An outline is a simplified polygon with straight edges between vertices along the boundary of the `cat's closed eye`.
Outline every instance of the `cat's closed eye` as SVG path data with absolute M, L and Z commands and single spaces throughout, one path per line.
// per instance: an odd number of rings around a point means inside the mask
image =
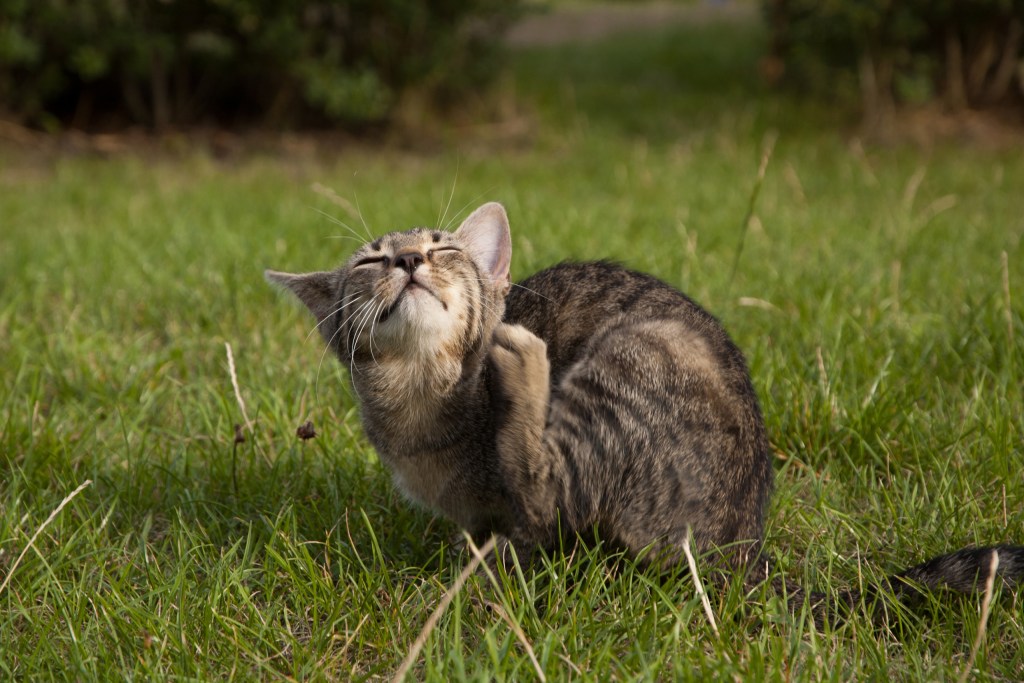
M 446 246 L 444 247 L 440 247 L 428 250 L 427 253 L 427 258 L 432 259 L 434 255 L 440 252 L 461 252 L 461 249 L 451 246 Z
M 389 264 L 389 257 L 381 255 L 383 256 L 368 257 L 361 259 L 355 263 L 354 267 L 357 268 L 364 266 L 380 263 L 386 268 Z

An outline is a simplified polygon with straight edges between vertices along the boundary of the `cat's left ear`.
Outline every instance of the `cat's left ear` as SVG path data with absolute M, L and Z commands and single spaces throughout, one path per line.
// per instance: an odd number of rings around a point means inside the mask
M 291 274 L 267 269 L 264 273 L 265 278 L 269 283 L 282 286 L 291 291 L 311 312 L 316 318 L 319 323 L 329 316 L 336 306 L 337 294 L 337 274 L 333 272 L 315 272 L 304 274 Z
M 510 280 L 511 243 L 509 222 L 505 209 L 500 203 L 490 202 L 479 207 L 465 220 L 455 233 L 456 237 L 465 244 L 473 259 L 491 278 L 496 283 L 508 289 Z

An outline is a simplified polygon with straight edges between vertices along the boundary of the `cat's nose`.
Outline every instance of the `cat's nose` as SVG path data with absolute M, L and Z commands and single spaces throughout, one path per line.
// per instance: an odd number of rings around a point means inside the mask
M 424 262 L 424 257 L 419 251 L 406 251 L 395 256 L 395 263 L 396 267 L 400 268 L 412 275 L 416 268 Z

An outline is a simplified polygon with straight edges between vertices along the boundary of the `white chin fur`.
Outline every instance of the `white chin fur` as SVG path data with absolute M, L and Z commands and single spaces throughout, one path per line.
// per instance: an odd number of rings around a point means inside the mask
M 436 349 L 443 345 L 456 333 L 454 317 L 435 296 L 423 289 L 405 292 L 398 304 L 386 320 L 377 324 L 373 333 L 375 347 L 384 344 L 389 346 L 393 345 L 403 349 L 421 351 Z

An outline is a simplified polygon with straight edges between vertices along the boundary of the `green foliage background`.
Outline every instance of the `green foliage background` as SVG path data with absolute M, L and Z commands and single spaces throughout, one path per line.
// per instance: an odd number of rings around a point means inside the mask
M 159 127 L 203 122 L 271 124 L 325 122 L 363 125 L 385 121 L 409 87 L 444 95 L 474 87 L 492 74 L 500 27 L 517 12 L 517 0 L 184 0 L 0 0 L 0 100 L 16 117 L 37 124 L 90 126 L 135 123 Z
M 1024 96 L 1024 3 L 1020 0 L 763 0 L 762 7 L 772 31 L 772 52 L 784 62 L 785 78 L 796 85 L 836 97 L 860 97 L 866 108 L 876 110 L 897 103 L 917 104 L 940 99 L 953 109 L 1020 103 Z M 884 112 L 868 111 L 870 117 Z

